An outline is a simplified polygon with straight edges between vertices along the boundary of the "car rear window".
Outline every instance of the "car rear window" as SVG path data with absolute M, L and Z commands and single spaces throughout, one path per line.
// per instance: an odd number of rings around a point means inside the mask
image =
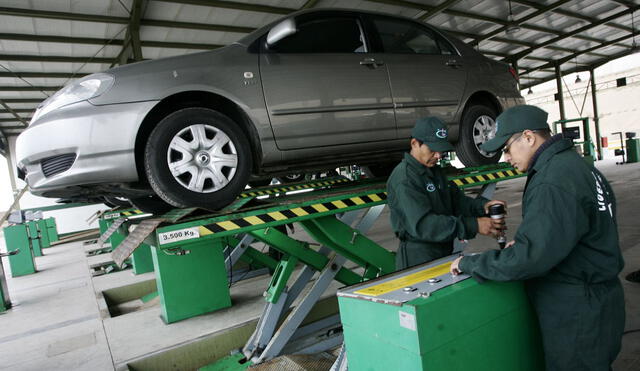
M 440 36 L 428 29 L 412 23 L 400 20 L 381 18 L 376 18 L 373 21 L 378 33 L 385 53 L 429 54 L 435 55 L 446 54 L 454 54 L 454 50 L 452 46 Z
M 282 40 L 271 47 L 271 50 L 280 53 L 352 53 L 365 52 L 365 45 L 363 35 L 356 19 L 354 18 L 326 18 L 307 21 L 297 25 L 298 32 Z

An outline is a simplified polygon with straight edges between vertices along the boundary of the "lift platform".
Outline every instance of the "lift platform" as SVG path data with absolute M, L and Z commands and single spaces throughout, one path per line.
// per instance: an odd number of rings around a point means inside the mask
M 303 326 L 302 322 L 333 279 L 347 286 L 392 273 L 395 269 L 395 255 L 365 236 L 386 204 L 386 179 L 368 179 L 357 181 L 337 178 L 283 186 L 273 186 L 247 190 L 228 208 L 213 214 L 194 209 L 178 209 L 161 216 L 142 220 L 112 253 L 113 261 L 120 265 L 143 243 L 150 244 L 164 321 L 170 323 L 231 306 L 228 271 L 239 259 L 267 267 L 274 271 L 271 281 L 264 293 L 266 304 L 255 331 L 242 351 L 242 358 L 249 360 L 243 367 L 268 360 L 285 352 L 318 351 L 339 345 L 342 341 L 341 327 L 337 313 Z M 463 189 L 483 185 L 489 187 L 501 180 L 516 178 L 525 175 L 503 164 L 493 166 L 460 170 L 451 173 L 449 179 Z M 314 242 L 297 240 L 287 235 L 285 226 L 294 223 L 302 227 Z M 254 242 L 262 242 L 282 254 L 278 259 L 250 245 Z M 354 266 L 345 268 L 346 261 L 352 262 Z M 303 269 L 294 271 L 299 263 Z

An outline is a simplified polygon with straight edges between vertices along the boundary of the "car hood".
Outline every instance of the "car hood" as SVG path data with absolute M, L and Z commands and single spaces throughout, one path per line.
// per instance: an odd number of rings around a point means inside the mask
M 195 90 L 214 91 L 217 81 L 225 79 L 228 69 L 240 65 L 257 64 L 257 55 L 251 55 L 243 45 L 235 43 L 215 50 L 136 63 L 113 68 L 105 72 L 115 77 L 115 82 L 110 90 L 96 98 L 92 98 L 90 102 L 95 105 L 112 104 L 153 100 L 159 100 L 176 92 L 188 90 Z

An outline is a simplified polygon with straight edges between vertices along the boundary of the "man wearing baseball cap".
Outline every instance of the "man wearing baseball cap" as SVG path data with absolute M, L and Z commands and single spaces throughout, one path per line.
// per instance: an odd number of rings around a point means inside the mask
M 496 234 L 505 226 L 503 221 L 495 221 L 485 216 L 489 205 L 498 203 L 506 204 L 502 201 L 490 201 L 481 197 L 475 199 L 468 197 L 453 183 L 448 181 L 437 163 L 445 152 L 454 150 L 447 139 L 448 135 L 446 125 L 437 117 L 427 117 L 417 121 L 412 133 L 410 152 L 405 154 L 403 161 L 395 168 L 388 180 L 387 186 L 391 225 L 400 242 L 396 257 L 396 267 L 401 269 L 431 261 L 452 254 L 454 239 L 471 239 L 478 233 L 487 235 Z
M 550 137 L 546 112 L 534 106 L 522 105 L 505 110 L 496 120 L 497 128 L 496 137 L 485 143 L 483 149 L 490 152 L 502 148 L 506 160 L 519 170 L 528 172 L 522 203 L 523 220 L 507 248 L 459 258 L 451 264 L 452 274 L 466 273 L 481 281 L 485 280 L 504 281 L 523 280 L 539 321 L 545 354 L 546 370 L 609 370 L 620 349 L 625 317 L 623 289 L 617 276 L 624 265 L 618 242 L 615 197 L 609 183 L 600 172 L 578 155 L 571 140 L 563 138 L 561 134 Z

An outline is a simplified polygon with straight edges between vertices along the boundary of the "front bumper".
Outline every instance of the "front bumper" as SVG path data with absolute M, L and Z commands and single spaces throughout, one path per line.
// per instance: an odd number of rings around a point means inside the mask
M 138 178 L 135 161 L 135 141 L 140 123 L 158 101 L 96 106 L 85 100 L 56 110 L 40 117 L 19 136 L 16 143 L 16 159 L 18 166 L 25 174 L 25 180 L 33 194 L 48 197 L 58 197 L 69 194 L 65 188 L 76 186 L 93 186 L 108 183 L 117 183 L 136 182 Z M 67 155 L 71 165 L 67 162 L 64 167 L 52 172 L 49 165 L 53 159 L 59 158 L 63 155 Z M 43 165 L 47 171 L 45 176 Z

